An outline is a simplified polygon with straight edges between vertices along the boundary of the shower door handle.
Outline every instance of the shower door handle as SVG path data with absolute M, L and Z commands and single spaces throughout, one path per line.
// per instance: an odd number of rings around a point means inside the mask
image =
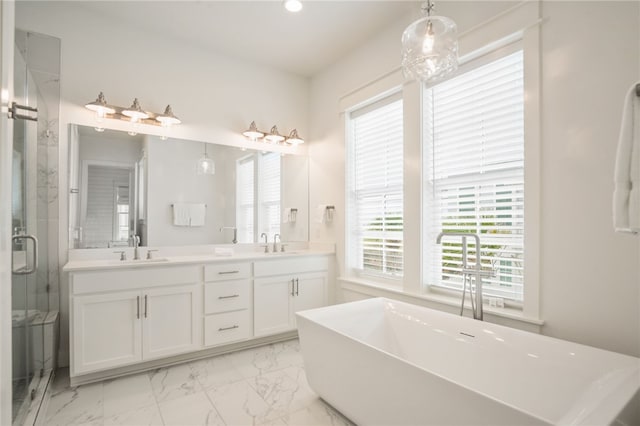
M 12 270 L 12 273 L 16 275 L 27 275 L 32 273 L 36 271 L 38 267 L 38 241 L 36 237 L 32 235 L 14 235 L 12 238 L 12 242 L 16 242 L 22 240 L 31 240 L 33 243 L 33 260 L 30 268 L 28 262 L 25 266 L 18 269 Z M 12 268 L 13 266 L 13 255 L 14 251 L 12 251 Z
M 23 105 L 20 105 L 15 102 L 12 102 L 9 108 L 8 113 L 8 117 L 11 119 L 19 119 L 32 121 L 36 121 L 38 120 L 37 116 L 26 115 L 24 114 L 19 114 L 17 110 L 23 110 L 37 113 L 39 109 Z

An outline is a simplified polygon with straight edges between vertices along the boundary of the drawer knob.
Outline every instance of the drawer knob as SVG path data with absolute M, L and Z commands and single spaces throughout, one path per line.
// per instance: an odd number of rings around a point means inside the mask
M 226 299 L 235 298 L 239 297 L 238 293 L 233 295 L 225 296 L 219 296 L 218 299 Z
M 239 326 L 237 325 L 236 325 L 229 327 L 219 328 L 218 331 L 223 331 L 235 329 L 239 328 Z

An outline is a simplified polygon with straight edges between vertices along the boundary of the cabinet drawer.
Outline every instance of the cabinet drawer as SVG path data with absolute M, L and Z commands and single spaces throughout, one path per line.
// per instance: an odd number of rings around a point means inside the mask
M 308 272 L 324 271 L 328 270 L 328 256 L 314 256 L 305 257 L 300 257 L 285 259 L 273 259 L 254 262 L 254 277 L 290 274 L 296 274 Z
M 71 273 L 71 292 L 74 294 L 83 294 L 99 292 L 137 289 L 161 286 L 188 284 L 199 282 L 199 268 L 196 266 L 175 266 L 173 267 L 154 267 L 138 269 L 130 269 L 99 271 L 75 272 Z
M 239 280 L 212 282 L 205 283 L 205 300 L 204 305 L 206 314 L 218 313 L 250 308 L 250 295 L 251 281 L 247 279 Z
M 244 263 L 226 263 L 205 265 L 205 271 L 204 273 L 205 281 L 215 281 L 248 278 L 251 276 L 251 263 L 246 262 Z
M 243 310 L 231 312 L 205 316 L 205 327 L 204 340 L 205 346 L 211 346 L 234 341 L 247 339 L 252 337 L 250 314 L 249 310 Z

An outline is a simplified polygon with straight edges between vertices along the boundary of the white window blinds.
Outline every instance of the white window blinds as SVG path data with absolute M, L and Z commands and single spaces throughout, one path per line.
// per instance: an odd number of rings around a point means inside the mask
M 260 198 L 259 205 L 259 233 L 266 233 L 271 241 L 275 234 L 280 233 L 280 198 L 281 176 L 281 157 L 279 153 L 270 152 L 272 153 L 259 154 L 259 177 L 258 181 Z
M 236 195 L 237 199 L 236 214 L 236 224 L 238 232 L 238 241 L 242 243 L 252 243 L 256 241 L 259 234 L 266 233 L 271 240 L 273 235 L 280 232 L 280 198 L 281 176 L 281 159 L 279 153 L 256 153 L 243 158 L 236 162 Z
M 523 301 L 524 240 L 524 128 L 523 54 L 520 50 L 423 91 L 425 196 L 424 221 L 426 225 L 425 264 L 427 284 L 453 289 L 462 289 L 462 252 L 459 238 L 443 239 L 441 246 L 436 243 L 436 235 L 442 231 L 447 231 L 479 234 L 481 242 L 482 267 L 490 271 L 492 275 L 483 280 L 484 295 Z M 476 249 L 472 239 L 468 239 L 470 266 L 476 262 Z
M 243 243 L 254 243 L 254 204 L 255 200 L 254 193 L 254 173 L 255 165 L 254 156 L 253 155 L 241 159 L 236 162 L 236 224 L 238 235 L 238 242 Z
M 353 267 L 363 272 L 388 276 L 402 276 L 403 272 L 403 110 L 401 97 L 399 93 L 351 113 L 349 122 L 350 136 L 349 184 L 352 258 Z

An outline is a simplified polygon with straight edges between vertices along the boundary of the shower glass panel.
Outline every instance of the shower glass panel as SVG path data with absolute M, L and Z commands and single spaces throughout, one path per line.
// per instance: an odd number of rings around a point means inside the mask
M 12 419 L 13 425 L 23 425 L 30 415 L 32 404 L 42 397 L 43 391 L 41 384 L 46 382 L 52 369 L 53 350 L 47 348 L 45 326 L 51 322 L 49 291 L 50 287 L 49 256 L 57 257 L 57 253 L 47 249 L 58 244 L 52 240 L 52 229 L 57 227 L 57 222 L 50 222 L 52 180 L 51 171 L 53 162 L 57 162 L 57 154 L 52 159 L 50 153 L 57 151 L 51 149 L 51 116 L 55 116 L 57 125 L 59 98 L 59 78 L 45 70 L 56 45 L 59 53 L 59 40 L 37 34 L 17 30 L 15 35 L 14 82 L 14 100 L 17 104 L 37 109 L 37 120 L 13 119 L 12 205 L 12 343 L 12 388 L 13 402 Z M 35 112 L 24 115 L 35 117 Z

